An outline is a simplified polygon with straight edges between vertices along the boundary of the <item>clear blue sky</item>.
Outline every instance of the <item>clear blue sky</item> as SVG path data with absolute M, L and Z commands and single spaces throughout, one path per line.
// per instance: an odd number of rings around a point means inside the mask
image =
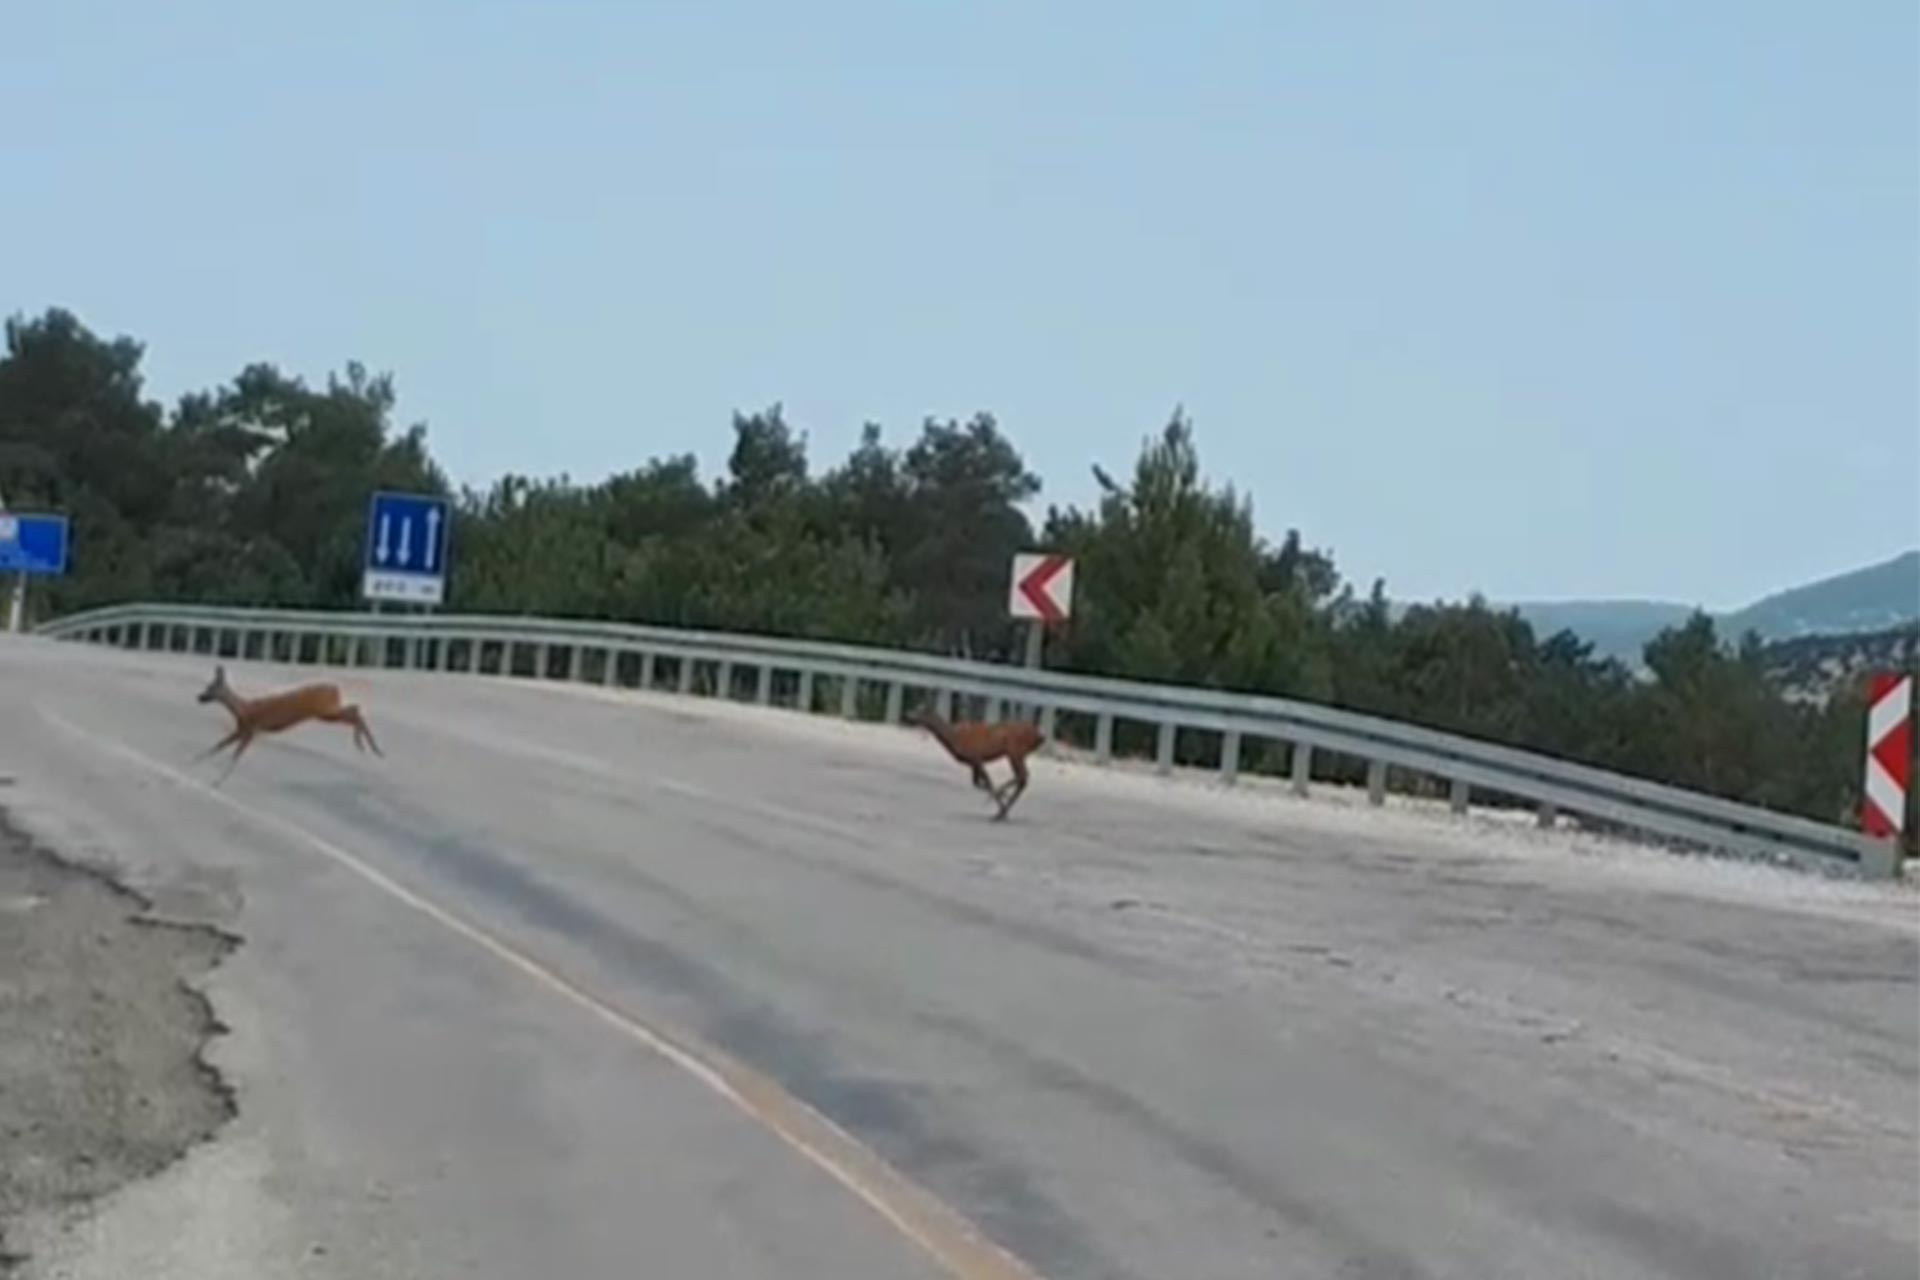
M 1204 465 L 1250 492 L 1268 533 L 1298 525 L 1362 583 L 1382 574 L 1401 597 L 1654 595 L 1724 605 L 1920 543 L 1920 192 L 1915 7 L 1910 1 L 1503 4 L 492 3 L 74 4 L 12 6 L 0 46 L 0 309 L 70 306 L 97 330 L 146 340 L 151 390 L 169 400 L 264 358 L 317 381 L 352 357 L 397 375 L 403 419 L 428 421 L 434 450 L 462 482 L 511 470 L 592 478 L 674 451 L 724 461 L 730 412 L 782 401 L 822 466 L 842 456 L 868 418 L 904 442 L 923 418 L 993 410 L 1059 501 L 1088 501 L 1093 460 L 1122 471 L 1178 402 L 1195 418 Z

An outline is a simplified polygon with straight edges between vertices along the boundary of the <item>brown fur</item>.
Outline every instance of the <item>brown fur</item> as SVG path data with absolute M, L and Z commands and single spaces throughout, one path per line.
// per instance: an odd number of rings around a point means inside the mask
M 1047 740 L 1034 725 L 1021 721 L 1001 723 L 964 722 L 950 723 L 931 709 L 919 708 L 906 717 L 908 721 L 927 728 L 955 760 L 971 769 L 973 785 L 989 792 L 998 806 L 996 820 L 1004 819 L 1008 811 L 1027 787 L 1029 778 L 1025 760 Z M 993 786 L 984 765 L 1001 758 L 1006 759 L 1012 772 L 1012 778 L 998 790 Z
M 217 666 L 213 680 L 197 699 L 199 703 L 219 702 L 234 716 L 235 730 L 199 756 L 203 760 L 233 743 L 233 756 L 215 784 L 224 781 L 257 733 L 279 733 L 308 720 L 346 724 L 352 728 L 356 749 L 363 751 L 370 747 L 377 756 L 383 755 L 357 705 L 342 703 L 339 687 L 331 683 L 315 683 L 252 698 L 240 697 L 227 683 L 223 666 Z

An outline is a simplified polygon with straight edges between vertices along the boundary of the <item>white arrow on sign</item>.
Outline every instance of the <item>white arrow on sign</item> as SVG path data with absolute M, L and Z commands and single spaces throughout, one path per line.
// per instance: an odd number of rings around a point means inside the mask
M 425 518 L 427 525 L 427 539 L 424 549 L 424 568 L 432 572 L 436 567 L 435 562 L 437 555 L 441 514 L 438 507 L 429 507 Z
M 403 518 L 400 522 L 400 532 L 397 553 L 398 562 L 404 567 L 409 565 L 411 560 L 411 535 L 412 521 Z
M 376 562 L 382 564 L 387 563 L 389 552 L 389 517 L 384 514 L 380 518 L 378 528 L 378 537 L 375 552 Z

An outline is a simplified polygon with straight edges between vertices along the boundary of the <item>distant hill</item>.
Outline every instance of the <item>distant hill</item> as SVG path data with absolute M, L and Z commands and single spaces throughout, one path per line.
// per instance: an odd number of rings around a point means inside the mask
M 1881 632 L 1920 620 L 1920 549 L 1874 565 L 1779 592 L 1730 613 L 1715 615 L 1716 628 L 1725 639 L 1734 640 L 1751 628 L 1769 643 L 1811 636 Z M 1684 621 L 1693 611 L 1692 606 L 1656 601 L 1620 600 L 1606 601 L 1521 602 L 1514 605 L 1542 637 L 1567 628 L 1593 644 L 1597 653 L 1638 664 L 1644 644 L 1665 628 Z
M 1629 662 L 1638 662 L 1644 644 L 1664 629 L 1684 622 L 1693 612 L 1692 606 L 1644 600 L 1526 602 L 1516 606 L 1541 639 L 1567 629 L 1592 644 L 1599 655 L 1616 657 Z
M 1882 563 L 1772 595 L 1726 617 L 1721 630 L 1731 637 L 1752 629 L 1769 641 L 1814 635 L 1833 635 L 1886 630 L 1920 618 L 1920 549 Z

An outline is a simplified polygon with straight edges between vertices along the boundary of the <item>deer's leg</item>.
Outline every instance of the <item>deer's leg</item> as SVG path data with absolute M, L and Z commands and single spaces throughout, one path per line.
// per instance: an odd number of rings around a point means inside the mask
M 972 782 L 974 786 L 991 794 L 994 790 L 990 778 L 983 765 L 973 762 L 970 766 L 972 774 Z
M 1029 777 L 1023 757 L 1012 755 L 1008 757 L 1013 776 L 1001 790 L 994 794 L 999 807 L 997 819 L 1004 819 L 1007 813 L 1027 787 Z
M 357 733 L 364 736 L 368 746 L 377 757 L 383 757 L 383 753 L 356 705 L 351 710 L 353 723 Z
M 369 746 L 377 756 L 383 755 L 363 717 L 357 705 L 350 704 L 325 714 L 321 718 L 330 722 L 347 724 L 352 728 L 356 749 L 364 751 Z
M 241 731 L 238 727 L 194 758 L 194 762 L 202 761 L 216 754 L 236 741 L 241 737 Z
M 239 740 L 225 768 L 212 785 L 218 788 L 232 772 L 239 759 L 253 740 L 253 735 L 250 733 L 238 735 Z

